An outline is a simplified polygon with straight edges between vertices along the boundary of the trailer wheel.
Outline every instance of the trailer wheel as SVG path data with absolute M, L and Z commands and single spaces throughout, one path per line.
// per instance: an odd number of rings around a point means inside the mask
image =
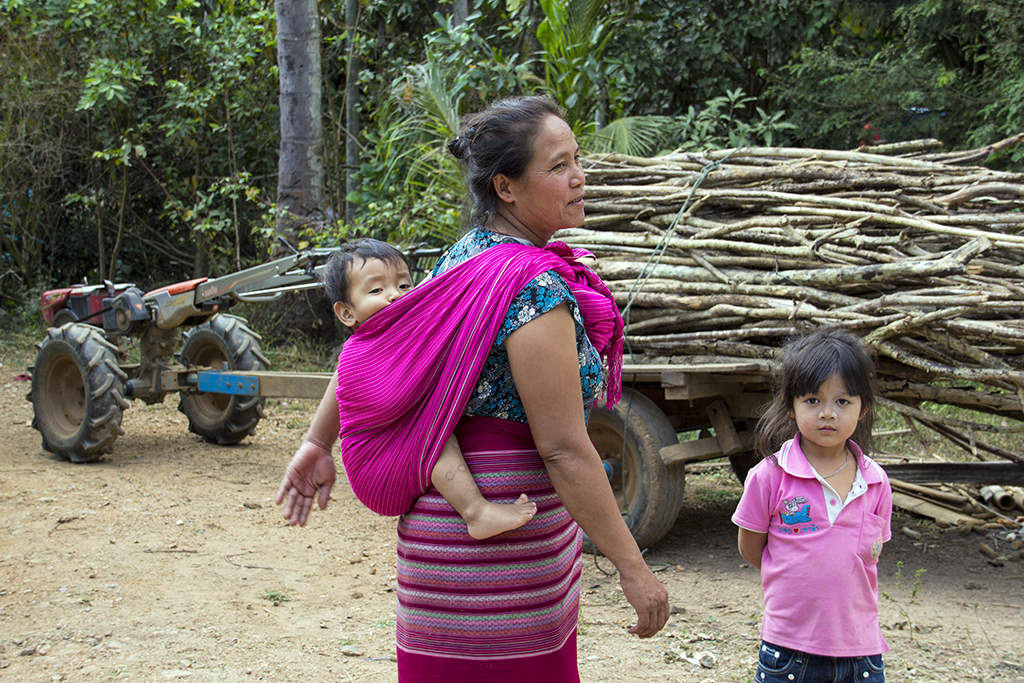
M 229 370 L 264 371 L 270 363 L 260 350 L 260 336 L 249 328 L 245 319 L 233 315 L 219 314 L 185 333 L 185 340 L 180 355 L 183 365 L 207 367 L 220 371 L 226 363 Z M 188 417 L 190 431 L 203 437 L 208 442 L 223 445 L 236 444 L 252 433 L 263 415 L 264 399 L 260 397 L 209 393 L 181 393 L 179 410 Z
M 626 389 L 621 401 L 610 411 L 599 406 L 592 409 L 589 414 L 588 431 L 592 442 L 603 460 L 620 511 L 639 547 L 644 549 L 654 544 L 667 534 L 677 518 L 683 503 L 685 473 L 682 466 L 667 467 L 661 459 L 660 448 L 677 442 L 677 434 L 662 411 L 645 395 Z M 588 552 L 594 552 L 594 546 L 585 535 L 584 545 Z
M 128 377 L 117 365 L 117 348 L 105 339 L 100 328 L 81 324 L 68 324 L 58 328 L 49 328 L 46 341 L 38 345 L 29 397 L 34 409 L 33 427 L 41 433 L 43 448 L 61 459 L 77 462 L 92 462 L 111 450 L 116 438 L 124 433 L 121 427 L 122 413 L 130 405 L 123 395 L 123 383 Z

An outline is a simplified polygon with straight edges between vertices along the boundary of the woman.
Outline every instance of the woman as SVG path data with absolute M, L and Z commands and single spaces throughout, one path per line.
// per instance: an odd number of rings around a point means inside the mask
M 637 623 L 629 631 L 645 639 L 659 631 L 668 619 L 667 592 L 649 570 L 619 512 L 600 459 L 587 434 L 585 416 L 598 391 L 602 373 L 599 353 L 590 342 L 576 296 L 562 277 L 550 270 L 531 280 L 511 301 L 456 432 L 468 464 L 486 497 L 525 492 L 539 505 L 536 518 L 520 529 L 480 542 L 457 530 L 458 516 L 435 490 L 428 491 L 398 521 L 398 678 L 404 683 L 435 681 L 496 681 L 528 676 L 531 681 L 562 683 L 578 681 L 575 640 L 581 567 L 580 526 L 618 570 L 624 595 L 637 612 Z M 584 174 L 579 162 L 579 148 L 560 108 L 548 97 L 506 99 L 470 119 L 448 149 L 467 164 L 476 228 L 454 245 L 436 269 L 439 276 L 487 250 L 511 243 L 545 247 L 556 230 L 579 226 L 584 220 Z M 304 524 L 315 496 L 323 509 L 336 476 L 330 451 L 339 422 L 333 387 L 326 394 L 302 445 L 290 464 L 277 498 L 285 502 L 284 515 L 292 524 Z

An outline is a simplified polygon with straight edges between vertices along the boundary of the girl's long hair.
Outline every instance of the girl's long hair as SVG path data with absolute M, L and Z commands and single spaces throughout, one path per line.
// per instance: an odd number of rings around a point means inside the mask
M 759 421 L 756 430 L 756 449 L 761 458 L 772 457 L 785 441 L 793 438 L 797 431 L 796 421 L 791 415 L 795 399 L 814 392 L 835 373 L 839 374 L 848 393 L 859 397 L 864 415 L 852 437 L 866 454 L 874 450 L 871 434 L 874 417 L 875 397 L 873 387 L 874 378 L 873 363 L 860 339 L 848 331 L 831 327 L 822 327 L 807 335 L 790 341 L 781 351 L 781 373 L 777 379 L 773 400 Z

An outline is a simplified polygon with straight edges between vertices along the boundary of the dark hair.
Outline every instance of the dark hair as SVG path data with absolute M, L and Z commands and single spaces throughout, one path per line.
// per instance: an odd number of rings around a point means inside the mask
M 772 457 L 785 441 L 793 437 L 797 430 L 796 421 L 790 416 L 795 399 L 814 392 L 834 374 L 838 373 L 848 393 L 860 398 L 864 415 L 852 437 L 866 454 L 874 449 L 871 434 L 874 416 L 873 363 L 863 344 L 857 336 L 840 328 L 822 327 L 807 335 L 790 341 L 781 351 L 781 373 L 773 400 L 757 425 L 757 450 L 761 457 Z
M 508 97 L 495 102 L 485 110 L 467 117 L 458 136 L 448 143 L 448 149 L 456 158 L 466 163 L 468 187 L 472 204 L 472 226 L 484 225 L 496 212 L 499 202 L 492 180 L 497 174 L 503 174 L 513 181 L 521 177 L 534 154 L 533 143 L 544 121 L 551 115 L 566 120 L 566 112 L 551 96 Z
M 395 247 L 385 242 L 368 238 L 362 238 L 344 244 L 332 255 L 320 273 L 320 279 L 333 305 L 339 302 L 350 304 L 349 277 L 352 265 L 359 259 L 361 263 L 371 259 L 381 260 L 391 265 L 410 267 L 404 254 Z

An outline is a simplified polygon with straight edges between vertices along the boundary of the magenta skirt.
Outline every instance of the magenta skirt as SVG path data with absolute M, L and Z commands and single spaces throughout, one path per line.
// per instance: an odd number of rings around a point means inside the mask
M 538 504 L 538 514 L 524 527 L 481 541 L 468 536 L 465 522 L 434 488 L 429 489 L 399 521 L 397 556 L 397 657 L 400 683 L 426 683 L 431 682 L 494 683 L 519 677 L 532 683 L 578 683 L 576 640 L 581 574 L 581 534 L 578 526 L 561 504 L 535 447 L 527 425 L 493 418 L 462 418 L 456 432 L 466 460 L 484 497 L 495 502 L 512 502 L 523 492 Z

